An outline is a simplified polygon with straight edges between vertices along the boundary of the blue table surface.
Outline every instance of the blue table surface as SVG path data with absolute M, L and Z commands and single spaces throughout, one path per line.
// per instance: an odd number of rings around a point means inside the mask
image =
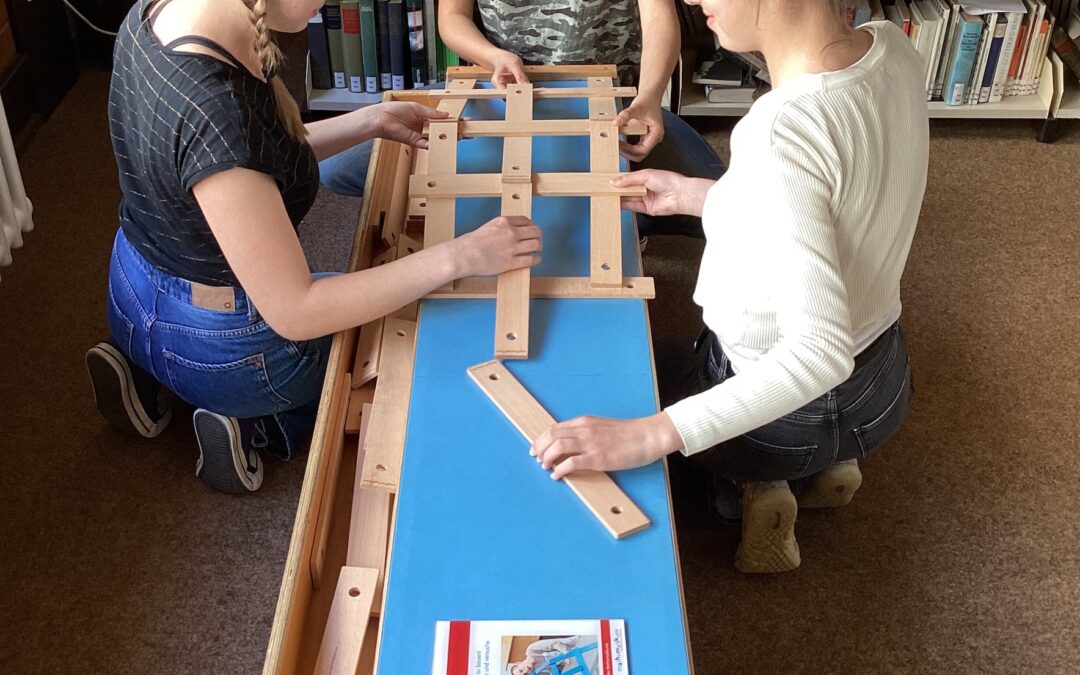
M 528 443 L 468 377 L 465 369 L 493 358 L 495 300 L 422 301 L 403 467 L 399 489 L 379 659 L 380 675 L 419 675 L 431 672 L 435 623 L 440 620 L 626 619 L 631 671 L 634 675 L 677 675 L 690 672 L 669 495 L 662 464 L 614 473 L 613 478 L 653 521 L 650 529 L 616 541 L 564 483 L 552 481 L 528 454 Z M 626 418 L 647 415 L 657 411 L 645 303 L 636 299 L 532 300 L 529 359 L 504 364 L 557 420 L 587 414 Z M 586 276 L 589 272 L 589 198 L 538 198 L 533 199 L 533 217 L 544 233 L 544 259 L 533 271 L 534 276 Z M 588 137 L 536 137 L 533 142 L 533 172 L 589 171 Z M 482 138 L 459 142 L 458 173 L 500 172 L 503 140 Z M 500 199 L 457 199 L 457 233 L 467 232 L 499 214 Z M 587 118 L 585 99 L 543 99 L 534 104 L 535 119 Z M 623 214 L 624 274 L 640 275 L 632 217 Z M 502 119 L 504 101 L 471 101 L 464 114 L 477 119 Z M 582 82 L 550 82 L 542 86 L 583 86 Z

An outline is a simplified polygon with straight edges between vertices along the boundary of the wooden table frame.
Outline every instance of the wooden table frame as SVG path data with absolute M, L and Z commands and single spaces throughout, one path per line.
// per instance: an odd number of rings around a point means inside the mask
M 269 675 L 339 671 L 316 668 L 328 649 L 359 653 L 357 674 L 374 674 L 385 573 L 393 542 L 396 482 L 370 481 L 363 439 L 371 446 L 372 404 L 386 397 L 380 389 L 380 356 L 387 356 L 380 344 L 390 327 L 416 320 L 417 302 L 382 320 L 338 333 L 334 337 L 268 647 L 262 673 Z M 375 141 L 349 270 L 359 270 L 392 261 L 425 246 L 453 237 L 454 197 L 450 194 L 427 195 L 410 192 L 410 174 L 454 175 L 457 159 L 434 142 L 431 151 L 415 151 L 392 141 Z M 513 294 L 527 297 L 655 297 L 651 277 L 622 278 L 621 259 L 599 243 L 609 267 L 590 277 L 548 277 L 508 283 Z M 476 81 L 491 77 L 480 68 L 450 68 L 450 92 L 421 90 L 386 92 L 384 100 L 413 101 L 448 111 L 452 120 L 440 123 L 447 132 L 446 149 L 457 137 L 451 135 L 469 98 L 491 97 L 490 90 L 471 89 Z M 614 97 L 631 95 L 623 88 L 611 87 L 615 66 L 525 67 L 532 81 L 587 80 L 590 114 L 614 110 Z M 506 194 L 544 193 L 545 174 L 529 174 L 525 169 L 523 143 L 507 143 L 502 179 Z M 335 606 L 358 596 L 346 591 L 357 591 L 364 607 L 373 596 L 368 626 L 341 645 L 326 637 L 327 627 L 355 610 Z M 475 277 L 436 291 L 429 298 L 496 297 L 500 281 Z M 593 171 L 618 173 L 617 134 L 609 134 L 610 142 L 593 144 Z M 616 212 L 611 221 L 618 223 L 619 192 L 599 190 L 592 198 L 594 219 L 598 209 Z M 598 136 L 611 122 L 591 118 L 586 135 Z M 504 213 L 517 209 L 527 215 L 529 199 L 510 200 L 521 204 L 504 204 Z M 343 573 L 362 580 L 361 588 L 348 588 Z M 613 238 L 614 251 L 621 251 L 609 225 L 598 238 Z M 536 85 L 529 100 L 552 95 Z M 386 544 L 386 552 L 372 549 Z

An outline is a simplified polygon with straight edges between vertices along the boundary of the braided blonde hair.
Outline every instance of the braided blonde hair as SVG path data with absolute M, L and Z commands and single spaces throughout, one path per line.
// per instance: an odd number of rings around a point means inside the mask
M 254 31 L 254 47 L 266 80 L 270 84 L 279 117 L 290 135 L 300 141 L 304 141 L 307 133 L 302 121 L 298 105 L 277 73 L 277 69 L 283 59 L 280 49 L 273 39 L 270 29 L 266 26 L 267 0 L 245 0 L 251 11 L 251 21 Z

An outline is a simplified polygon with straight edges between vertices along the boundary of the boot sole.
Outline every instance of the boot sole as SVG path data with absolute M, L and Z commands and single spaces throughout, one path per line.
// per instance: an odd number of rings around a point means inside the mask
M 774 489 L 765 491 L 744 502 L 742 538 L 737 552 L 735 565 L 738 570 L 745 573 L 777 573 L 793 570 L 801 563 L 799 548 L 794 535 L 794 528 L 798 507 L 794 496 L 788 489 Z
M 261 459 L 257 454 L 255 460 L 256 470 L 254 475 L 248 472 L 241 445 L 239 429 L 236 420 L 200 409 L 195 412 L 193 418 L 200 454 L 196 467 L 196 476 L 205 484 L 217 491 L 229 494 L 244 494 L 255 491 L 261 486 L 263 471 Z
M 857 465 L 849 464 L 838 464 L 828 468 L 812 478 L 806 492 L 799 496 L 798 505 L 802 508 L 836 508 L 849 504 L 862 482 L 861 472 Z
M 136 395 L 132 373 L 125 358 L 117 349 L 106 343 L 92 347 L 86 354 L 85 361 L 98 410 L 113 427 L 125 432 L 134 433 L 146 438 L 154 438 L 162 432 L 171 420 L 172 411 L 169 407 L 157 422 L 152 421 Z

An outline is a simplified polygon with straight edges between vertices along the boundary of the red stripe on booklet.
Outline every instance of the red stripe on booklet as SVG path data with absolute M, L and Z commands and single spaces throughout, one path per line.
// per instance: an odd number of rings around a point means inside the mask
M 447 675 L 468 675 L 470 639 L 470 622 L 466 621 L 450 621 L 448 657 L 447 662 Z
M 601 620 L 601 646 L 603 675 L 613 675 L 612 653 L 610 627 L 609 620 Z

